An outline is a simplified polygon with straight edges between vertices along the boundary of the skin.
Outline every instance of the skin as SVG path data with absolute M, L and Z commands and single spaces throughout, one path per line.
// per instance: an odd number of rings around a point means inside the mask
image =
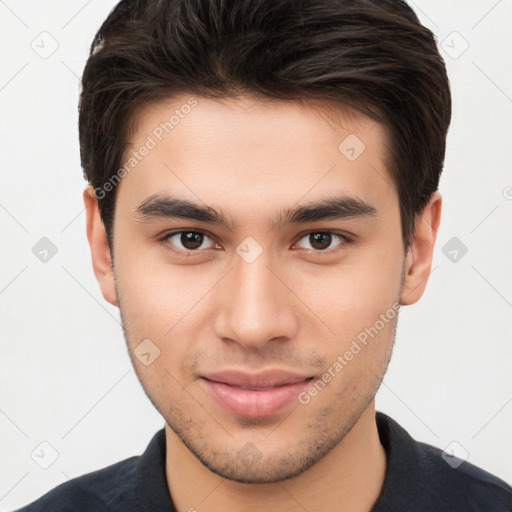
M 380 124 L 350 109 L 312 101 L 275 102 L 239 97 L 220 101 L 197 97 L 198 105 L 117 185 L 112 260 L 92 187 L 86 187 L 87 230 L 94 270 L 105 299 L 120 308 L 125 336 L 134 367 L 145 391 L 166 422 L 168 484 L 177 510 L 236 511 L 275 510 L 369 511 L 377 498 L 384 480 L 386 461 L 376 428 L 374 398 L 389 361 L 394 340 L 396 315 L 306 405 L 295 401 L 271 417 L 247 419 L 228 411 L 213 400 L 198 377 L 206 372 L 234 368 L 255 372 L 267 368 L 281 368 L 320 379 L 359 335 L 396 304 L 411 305 L 422 296 L 431 268 L 433 249 L 440 218 L 441 198 L 437 191 L 417 219 L 414 240 L 404 252 L 397 193 L 386 166 L 386 131 Z M 271 226 L 282 211 L 335 196 L 357 198 L 372 206 L 376 214 Z M 209 222 L 171 218 L 143 218 L 136 209 L 153 194 L 167 194 L 213 208 L 232 221 L 232 229 Z M 138 149 L 157 126 L 191 97 L 184 95 L 141 109 L 131 142 Z M 169 232 L 180 229 L 208 232 L 193 256 L 187 258 L 179 235 L 162 239 Z M 365 151 L 352 162 L 338 150 L 338 145 L 352 133 L 365 143 Z M 160 349 L 160 356 L 146 367 L 133 353 L 144 339 L 149 339 Z M 263 251 L 253 262 L 247 262 L 235 250 L 250 235 Z M 334 230 L 352 241 L 333 235 L 326 250 L 313 243 L 309 234 Z

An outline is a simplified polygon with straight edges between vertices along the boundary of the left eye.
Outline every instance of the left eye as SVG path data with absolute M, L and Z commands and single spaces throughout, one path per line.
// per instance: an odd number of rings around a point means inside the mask
M 327 231 L 320 231 L 316 232 L 310 232 L 300 239 L 302 240 L 306 240 L 306 243 L 312 245 L 309 247 L 302 245 L 300 241 L 297 245 L 304 249 L 312 249 L 318 251 L 326 251 L 327 249 L 331 249 L 336 246 L 331 246 L 331 244 L 337 240 L 340 242 L 336 245 L 340 245 L 347 242 L 347 238 L 342 235 Z
M 170 243 L 178 247 L 178 249 L 185 251 L 192 251 L 202 249 L 206 249 L 215 246 L 215 243 L 209 236 L 202 232 L 196 231 L 181 231 L 179 232 L 171 233 L 164 238 L 170 242 Z M 210 247 L 204 247 L 203 245 L 206 240 L 210 240 Z

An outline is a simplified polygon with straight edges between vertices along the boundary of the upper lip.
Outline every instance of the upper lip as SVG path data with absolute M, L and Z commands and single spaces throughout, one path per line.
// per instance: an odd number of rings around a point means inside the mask
M 268 369 L 255 373 L 251 373 L 238 370 L 227 370 L 209 373 L 202 375 L 202 377 L 208 380 L 233 386 L 252 388 L 270 388 L 293 384 L 309 379 L 311 376 L 302 375 L 290 371 L 278 369 Z

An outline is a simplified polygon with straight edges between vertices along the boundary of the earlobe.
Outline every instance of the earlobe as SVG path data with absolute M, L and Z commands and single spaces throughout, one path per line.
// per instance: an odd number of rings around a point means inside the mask
M 113 305 L 118 305 L 115 287 L 114 273 L 110 249 L 107 242 L 107 238 L 105 228 L 101 218 L 98 206 L 98 201 L 95 195 L 92 186 L 88 185 L 83 192 L 83 197 L 86 210 L 86 228 L 88 241 L 90 246 L 93 269 L 103 295 L 106 300 Z
M 423 210 L 416 218 L 414 236 L 405 258 L 404 273 L 404 280 L 400 300 L 401 305 L 408 305 L 413 304 L 419 300 L 423 294 L 431 271 L 433 253 L 438 229 L 440 223 L 442 199 L 440 193 L 436 191 L 432 195 L 429 201 Z

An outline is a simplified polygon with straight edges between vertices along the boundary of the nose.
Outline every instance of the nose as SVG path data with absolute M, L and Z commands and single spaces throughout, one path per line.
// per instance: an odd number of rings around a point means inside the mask
M 273 342 L 280 342 L 292 339 L 296 336 L 299 326 L 299 302 L 289 288 L 293 288 L 286 277 L 262 255 L 255 261 L 249 264 L 241 258 L 235 257 L 234 268 L 228 274 L 222 284 L 222 291 L 218 296 L 217 314 L 215 320 L 215 329 L 217 337 L 227 342 L 234 342 L 248 349 L 261 349 L 267 344 Z

